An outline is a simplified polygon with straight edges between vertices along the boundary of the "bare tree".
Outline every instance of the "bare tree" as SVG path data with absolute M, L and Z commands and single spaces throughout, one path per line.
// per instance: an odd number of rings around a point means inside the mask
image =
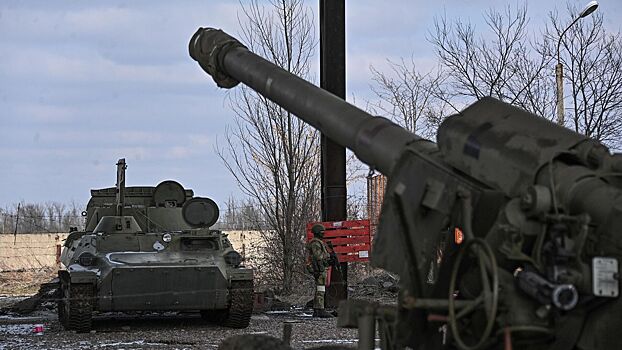
M 48 230 L 58 232 L 60 232 L 63 220 L 65 215 L 66 209 L 66 205 L 61 203 L 55 202 L 49 202 L 45 204 L 47 216 L 46 218 Z
M 77 203 L 73 201 L 64 209 L 63 213 L 60 228 L 61 232 L 67 232 L 73 228 L 80 230 L 84 229 L 85 223 L 85 217 L 81 216 L 82 210 L 85 206 L 77 204 Z
M 514 10 L 507 6 L 504 12 L 489 10 L 485 15 L 488 33 L 477 36 L 475 25 L 460 20 L 450 21 L 445 17 L 435 19 L 434 29 L 429 40 L 434 46 L 439 60 L 439 67 L 423 73 L 418 70 L 414 61 L 389 62 L 391 70 L 387 75 L 371 67 L 376 86 L 372 88 L 380 101 L 373 105 L 407 129 L 428 138 L 432 138 L 444 117 L 461 110 L 464 105 L 485 96 L 492 96 L 544 116 L 554 116 L 554 92 L 550 88 L 554 82 L 544 72 L 551 60 L 549 40 L 528 42 L 527 37 L 527 7 L 519 7 Z
M 528 39 L 528 19 L 526 6 L 518 7 L 514 10 L 508 6 L 503 13 L 492 9 L 487 11 L 484 18 L 488 28 L 488 32 L 477 35 L 474 25 L 457 20 L 451 24 L 445 16 L 435 20 L 435 26 L 430 41 L 434 46 L 447 77 L 441 88 L 441 96 L 454 106 L 486 96 L 491 96 L 519 106 L 542 115 L 554 117 L 554 105 L 549 100 L 555 94 L 549 92 L 551 79 L 546 77 L 551 60 L 549 42 L 535 41 L 531 43 Z
M 426 73 L 419 73 L 412 57 L 408 63 L 402 58 L 399 63 L 388 61 L 391 71 L 388 75 L 371 66 L 371 70 L 375 84 L 372 88 L 379 100 L 371 106 L 371 112 L 375 113 L 379 112 L 383 115 L 391 118 L 408 130 L 426 137 L 432 137 L 442 120 L 442 116 L 448 113 L 449 105 L 442 99 L 438 98 L 439 88 L 446 77 L 440 69 L 433 69 Z
M 242 87 L 234 93 L 230 103 L 236 114 L 235 125 L 226 130 L 226 148 L 219 148 L 218 153 L 244 193 L 261 212 L 261 216 L 256 219 L 264 221 L 267 228 L 261 230 L 265 242 L 266 262 L 284 293 L 291 291 L 294 281 L 303 273 L 304 245 L 306 223 L 319 217 L 319 139 L 316 131 L 294 116 L 246 87 Z M 304 78 L 308 78 L 310 64 L 316 45 L 310 9 L 305 8 L 302 0 L 272 0 L 267 8 L 254 0 L 242 7 L 241 23 L 243 40 L 249 48 L 286 70 Z
M 423 101 L 429 104 L 433 121 L 445 112 L 444 108 L 434 108 L 437 100 L 444 101 L 456 111 L 474 99 L 491 96 L 515 105 L 549 119 L 554 119 L 556 108 L 556 89 L 553 70 L 556 59 L 556 43 L 568 23 L 562 22 L 556 12 L 550 14 L 550 23 L 545 32 L 536 34 L 531 39 L 528 27 L 527 7 L 523 6 L 515 9 L 508 7 L 502 12 L 491 9 L 484 15 L 488 31 L 477 32 L 475 26 L 459 19 L 450 21 L 445 17 L 437 19 L 429 40 L 434 46 L 440 61 L 440 69 L 420 74 L 412 61 L 391 64 L 392 74 L 398 78 L 389 78 L 383 73 L 373 70 L 374 79 L 379 87 L 374 90 L 381 101 L 387 104 L 382 110 L 391 116 L 404 116 L 405 120 L 402 125 L 427 137 L 434 128 L 432 123 L 430 130 L 425 130 L 422 120 Z M 571 102 L 565 112 L 574 130 L 619 149 L 622 144 L 622 38 L 620 32 L 608 33 L 603 25 L 603 15 L 598 13 L 575 24 L 563 37 L 561 57 L 565 68 L 565 81 Z M 562 18 L 576 18 L 577 10 L 569 5 L 566 13 Z
M 226 230 L 256 230 L 267 229 L 266 222 L 262 217 L 261 212 L 261 208 L 253 204 L 253 202 L 247 199 L 238 199 L 231 197 L 227 200 L 226 206 L 222 212 L 220 219 L 215 228 Z
M 603 13 L 596 13 L 587 18 L 579 21 L 567 31 L 561 42 L 561 60 L 565 70 L 565 79 L 566 85 L 570 85 L 571 99 L 570 111 L 566 110 L 565 114 L 569 116 L 574 130 L 615 147 L 620 147 L 622 134 L 622 38 L 620 32 L 608 33 L 603 25 Z M 552 12 L 550 16 L 550 26 L 547 31 L 547 37 L 557 40 L 568 24 L 562 21 L 556 12 Z M 577 9 L 568 5 L 567 14 L 561 18 L 577 18 Z
M 36 203 L 28 203 L 23 202 L 7 206 L 4 210 L 0 209 L 0 225 L 1 233 L 11 233 L 60 232 L 69 232 L 70 228 L 74 227 L 81 230 L 84 226 L 84 222 L 77 205 L 73 202 L 69 205 L 56 202 Z

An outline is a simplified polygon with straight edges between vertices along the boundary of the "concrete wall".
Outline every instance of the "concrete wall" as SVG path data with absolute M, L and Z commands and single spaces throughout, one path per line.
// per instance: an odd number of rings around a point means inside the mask
M 257 258 L 258 251 L 260 251 L 261 243 L 261 235 L 259 231 L 242 230 L 233 230 L 231 231 L 224 231 L 227 235 L 235 250 L 237 251 L 249 262 L 253 260 L 253 258 Z
M 0 272 L 32 269 L 49 268 L 57 268 L 57 245 L 62 245 L 68 234 L 64 233 L 21 233 L 16 235 L 10 234 L 0 234 Z
M 68 234 L 66 233 L 21 233 L 14 236 L 13 234 L 0 234 L 0 272 L 25 270 L 46 268 L 57 268 L 57 244 L 61 247 Z M 233 246 L 243 256 L 250 262 L 258 254 L 261 238 L 259 231 L 247 231 L 226 231 Z

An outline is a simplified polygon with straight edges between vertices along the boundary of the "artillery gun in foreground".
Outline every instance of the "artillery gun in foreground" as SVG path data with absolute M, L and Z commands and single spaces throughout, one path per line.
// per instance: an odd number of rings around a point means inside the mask
M 371 257 L 372 265 L 400 274 L 401 288 L 396 308 L 355 300 L 341 303 L 338 322 L 342 326 L 359 328 L 359 349 L 374 349 L 377 329 L 382 349 L 412 348 L 417 349 L 511 349 L 610 349 L 622 347 L 622 339 L 617 333 L 622 327 L 622 302 L 619 297 L 619 261 L 622 255 L 622 154 L 613 154 L 601 143 L 552 123 L 545 119 L 492 98 L 483 98 L 443 122 L 439 129 L 436 143 L 424 139 L 381 117 L 374 117 L 337 97 L 291 74 L 251 52 L 236 39 L 219 30 L 201 27 L 190 40 L 190 54 L 220 87 L 230 88 L 242 82 L 316 128 L 334 141 L 350 149 L 364 162 L 388 176 L 389 181 Z
M 117 187 L 93 190 L 86 211 L 86 228 L 84 232 L 72 232 L 65 241 L 61 262 L 67 268 L 59 271 L 61 297 L 58 303 L 59 320 L 65 329 L 85 332 L 91 329 L 93 312 L 190 311 L 200 311 L 203 317 L 228 327 L 243 328 L 248 326 L 253 306 L 253 270 L 241 266 L 242 260 L 222 231 L 209 229 L 218 219 L 219 211 L 215 202 L 208 198 L 194 197 L 193 191 L 174 181 L 165 181 L 154 187 L 125 187 L 125 160 L 121 158 L 117 164 Z

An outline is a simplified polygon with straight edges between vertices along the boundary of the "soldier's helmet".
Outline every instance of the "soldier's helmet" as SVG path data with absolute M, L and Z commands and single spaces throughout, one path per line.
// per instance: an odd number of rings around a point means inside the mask
M 323 236 L 325 229 L 323 225 L 319 224 L 315 224 L 312 228 L 311 230 L 314 236 L 319 236 L 319 237 Z

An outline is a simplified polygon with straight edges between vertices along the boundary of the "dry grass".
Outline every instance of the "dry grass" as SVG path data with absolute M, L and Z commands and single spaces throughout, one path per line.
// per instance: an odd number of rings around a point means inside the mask
M 57 270 L 53 268 L 42 268 L 40 269 L 33 269 L 18 271 L 0 271 L 0 295 L 17 296 L 36 294 L 41 284 L 48 282 L 57 275 Z

